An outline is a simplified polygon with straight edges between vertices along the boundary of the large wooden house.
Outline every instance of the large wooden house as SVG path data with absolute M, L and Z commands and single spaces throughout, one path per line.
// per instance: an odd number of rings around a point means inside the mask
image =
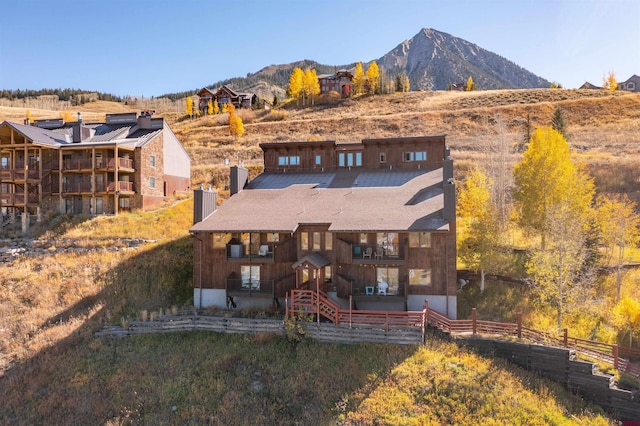
M 349 70 L 341 69 L 332 74 L 322 74 L 318 76 L 321 94 L 327 93 L 333 91 L 338 93 L 344 97 L 348 97 L 352 94 L 353 79 L 353 75 Z
M 206 115 L 209 103 L 210 102 L 217 102 L 219 107 L 222 108 L 225 103 L 231 103 L 237 108 L 253 108 L 257 103 L 258 99 L 256 94 L 247 92 L 237 92 L 224 85 L 217 90 L 214 91 L 206 87 L 197 92 L 199 99 L 198 107 L 202 115 Z
M 27 230 L 31 217 L 40 220 L 46 213 L 79 214 L 113 214 L 134 209 L 150 209 L 158 206 L 175 193 L 190 190 L 190 157 L 165 121 L 147 112 L 140 115 L 133 113 L 107 114 L 105 123 L 85 123 L 79 114 L 76 122 L 66 122 L 62 119 L 37 120 L 20 124 L 6 121 L 0 124 L 0 207 L 3 217 L 3 224 L 22 220 L 23 231 Z
M 444 136 L 403 138 L 371 139 L 345 144 L 329 141 L 309 142 L 263 143 L 264 172 L 249 182 L 246 168 L 231 167 L 230 198 L 216 208 L 216 192 L 199 189 L 195 191 L 194 224 L 190 231 L 194 238 L 194 302 L 197 307 L 224 306 L 231 302 L 237 306 L 282 304 L 292 289 L 318 289 L 344 307 L 390 311 L 421 310 L 426 299 L 430 306 L 451 318 L 456 318 L 456 246 L 455 191 L 452 161 L 449 157 Z

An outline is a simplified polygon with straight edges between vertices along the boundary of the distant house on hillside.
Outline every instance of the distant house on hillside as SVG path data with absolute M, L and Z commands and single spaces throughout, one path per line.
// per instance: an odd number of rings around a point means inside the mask
M 353 143 L 338 143 L 331 141 L 263 143 L 264 172 L 249 182 L 247 169 L 235 166 L 231 169 L 229 198 L 217 208 L 216 191 L 196 190 L 194 200 L 194 224 L 190 231 L 194 238 L 194 304 L 199 308 L 210 306 L 267 306 L 273 303 L 283 306 L 294 291 L 313 291 L 316 305 L 312 311 L 349 309 L 387 311 L 421 311 L 427 299 L 430 307 L 450 318 L 456 318 L 456 223 L 453 166 L 443 135 L 401 138 L 368 139 Z
M 625 81 L 618 84 L 618 90 L 622 90 L 634 92 L 640 92 L 640 76 L 634 74 L 630 78 Z
M 348 97 L 351 95 L 353 83 L 353 75 L 349 70 L 341 69 L 332 74 L 324 74 L 318 75 L 318 79 L 320 86 L 320 93 L 322 94 L 334 91 L 340 94 L 344 97 Z
M 237 108 L 253 108 L 257 103 L 258 99 L 256 94 L 247 92 L 243 93 L 239 93 L 234 91 L 224 84 L 223 86 L 216 91 L 215 92 L 205 87 L 196 93 L 200 98 L 198 107 L 202 115 L 205 115 L 207 112 L 209 101 L 217 102 L 221 109 L 225 103 L 231 103 Z
M 456 91 L 464 91 L 465 89 L 465 83 L 461 83 L 463 82 L 459 83 L 454 83 L 449 86 L 449 90 Z
M 164 119 L 153 117 L 152 112 L 134 113 L 107 114 L 105 123 L 84 123 L 79 113 L 77 122 L 66 122 L 62 119 L 47 119 L 21 124 L 6 121 L 0 124 L 0 209 L 5 223 L 14 222 L 21 217 L 23 232 L 27 230 L 32 217 L 39 221 L 48 213 L 96 215 L 110 214 L 137 209 L 147 210 L 159 206 L 175 193 L 190 190 L 190 157 Z
M 601 89 L 603 88 L 592 84 L 588 82 L 586 82 L 581 86 L 580 85 L 579 89 Z

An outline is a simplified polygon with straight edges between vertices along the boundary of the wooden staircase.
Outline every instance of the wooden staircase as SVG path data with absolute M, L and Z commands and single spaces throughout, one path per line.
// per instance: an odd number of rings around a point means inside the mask
M 347 325 L 351 327 L 371 327 L 383 329 L 387 332 L 391 329 L 417 329 L 424 333 L 426 318 L 426 311 L 385 311 L 342 309 L 335 301 L 331 300 L 325 292 L 301 289 L 294 289 L 286 303 L 287 309 L 286 317 L 288 318 L 297 314 L 308 314 L 315 315 L 317 320 L 323 317 L 334 323 L 336 327 Z

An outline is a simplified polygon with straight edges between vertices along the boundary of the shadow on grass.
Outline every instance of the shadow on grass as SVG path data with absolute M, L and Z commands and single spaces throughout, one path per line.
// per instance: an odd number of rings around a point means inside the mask
M 228 335 L 200 331 L 137 336 L 125 338 L 97 338 L 93 335 L 103 325 L 138 316 L 140 310 L 153 310 L 192 303 L 192 239 L 187 236 L 133 255 L 102 276 L 107 284 L 99 293 L 86 298 L 44 322 L 40 329 L 63 327 L 75 318 L 87 318 L 77 329 L 66 329 L 64 337 L 52 340 L 50 345 L 27 360 L 13 366 L 0 379 L 0 424 L 7 424 L 266 424 L 324 424 L 333 420 L 344 410 L 355 408 L 373 382 L 383 379 L 393 367 L 414 353 L 417 347 L 366 344 L 354 345 L 333 345 L 319 343 L 306 339 L 298 343 L 276 335 Z

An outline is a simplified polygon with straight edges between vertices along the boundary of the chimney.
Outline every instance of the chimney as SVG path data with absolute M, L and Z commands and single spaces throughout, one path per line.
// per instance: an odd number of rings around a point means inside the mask
M 443 219 L 450 222 L 456 220 L 456 193 L 454 179 L 450 178 L 445 180 L 443 184 L 444 194 L 444 204 Z
M 231 196 L 239 192 L 244 188 L 248 181 L 248 169 L 238 166 L 232 166 L 230 169 L 230 196 Z
M 203 189 L 201 184 L 199 189 L 194 190 L 194 215 L 193 220 L 194 224 L 198 223 L 205 219 L 215 211 L 217 206 L 217 193 L 209 188 L 207 191 Z
M 83 141 L 91 136 L 91 132 L 89 128 L 85 127 L 80 112 L 77 112 L 77 123 L 73 125 L 73 143 L 78 143 Z

